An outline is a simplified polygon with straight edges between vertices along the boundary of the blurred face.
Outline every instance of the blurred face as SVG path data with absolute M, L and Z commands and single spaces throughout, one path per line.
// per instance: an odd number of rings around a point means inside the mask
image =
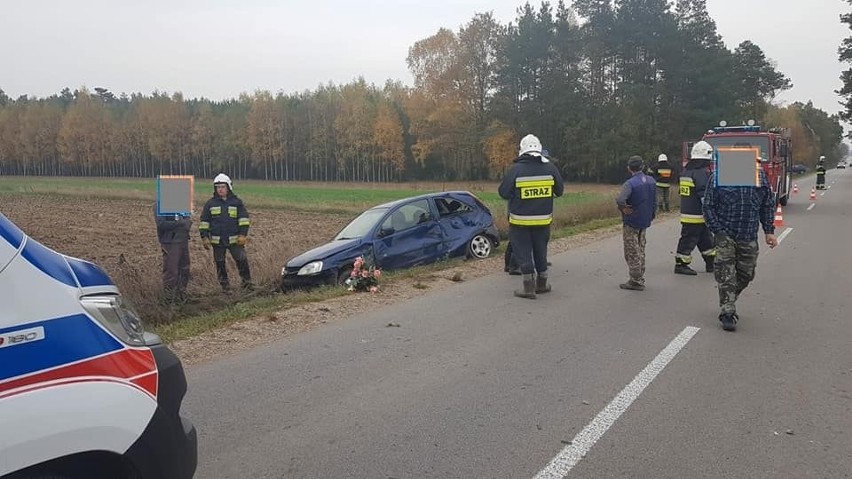
M 215 187 L 216 194 L 221 197 L 227 197 L 228 191 L 228 186 L 225 184 L 216 184 Z

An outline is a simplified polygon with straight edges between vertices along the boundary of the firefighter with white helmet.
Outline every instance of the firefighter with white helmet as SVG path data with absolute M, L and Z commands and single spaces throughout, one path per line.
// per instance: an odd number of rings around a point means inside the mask
M 250 222 L 247 210 L 242 200 L 234 194 L 232 181 L 226 174 L 220 173 L 213 180 L 214 192 L 213 197 L 206 202 L 202 211 L 199 230 L 205 249 L 213 248 L 213 255 L 218 279 L 223 291 L 228 292 L 230 287 L 225 259 L 228 250 L 236 264 L 242 280 L 243 288 L 252 289 L 250 270 L 245 249 Z
M 537 294 L 547 293 L 551 290 L 548 279 L 547 247 L 550 236 L 550 227 L 553 217 L 553 198 L 562 196 L 564 189 L 563 180 L 557 167 L 543 156 L 541 143 L 537 137 L 530 134 L 521 139 L 519 156 L 503 179 L 498 189 L 499 195 L 508 201 L 509 223 L 509 240 L 521 271 L 523 280 L 523 289 L 514 291 L 515 296 L 534 300 Z
M 816 168 L 816 189 L 825 190 L 826 167 L 825 169 L 825 156 L 820 156 Z
M 670 207 L 669 201 L 670 197 L 671 183 L 674 176 L 674 170 L 668 161 L 667 154 L 659 154 L 657 163 L 652 170 L 652 175 L 656 181 L 657 195 L 659 202 L 659 210 L 665 212 L 670 212 Z
M 711 175 L 710 168 L 713 152 L 712 146 L 705 141 L 699 141 L 692 148 L 690 158 L 680 176 L 679 183 L 679 191 L 681 199 L 681 236 L 677 246 L 674 273 L 688 275 L 698 275 L 696 271 L 690 267 L 692 260 L 692 251 L 697 246 L 705 262 L 705 271 L 713 272 L 716 253 L 713 237 L 706 225 L 703 213 L 702 201 Z

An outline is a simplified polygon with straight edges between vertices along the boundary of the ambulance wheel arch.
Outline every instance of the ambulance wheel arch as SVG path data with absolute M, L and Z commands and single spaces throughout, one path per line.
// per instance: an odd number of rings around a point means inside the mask
M 4 430 L 16 431 L 15 435 L 4 436 L 6 468 L 0 470 L 3 474 L 17 471 L 7 479 L 30 479 L 55 476 L 71 479 L 123 479 L 136 477 L 129 462 L 123 455 L 138 439 L 146 428 L 157 407 L 156 401 L 151 397 L 125 384 L 98 381 L 68 384 L 40 389 L 3 398 L 0 410 L 0 423 Z M 91 398 L 98 398 L 98 414 L 92 414 Z M 93 476 L 92 471 L 104 471 L 101 476 Z M 12 411 L 30 411 L 27 416 Z
M 40 479 L 137 479 L 137 474 L 132 470 L 132 466 L 123 458 L 119 455 L 105 452 L 91 452 L 71 456 L 51 461 L 47 463 L 32 467 L 9 476 L 3 476 L 3 479 Z

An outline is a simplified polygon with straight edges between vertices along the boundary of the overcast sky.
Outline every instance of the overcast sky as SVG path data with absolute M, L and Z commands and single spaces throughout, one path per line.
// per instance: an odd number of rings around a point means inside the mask
M 359 76 L 380 86 L 389 78 L 412 84 L 405 62 L 409 46 L 445 27 L 457 30 L 478 12 L 491 11 L 502 24 L 513 20 L 521 0 L 59 0 L 0 0 L 0 88 L 14 98 L 24 94 L 42 97 L 57 93 L 64 87 L 105 87 L 116 93 L 183 92 L 185 97 L 230 98 L 260 89 L 288 93 L 315 88 L 323 82 L 346 83 Z M 840 87 L 839 75 L 843 67 L 837 60 L 837 47 L 849 31 L 839 21 L 839 15 L 850 7 L 844 0 L 707 0 L 708 8 L 730 49 L 745 39 L 754 40 L 793 82 L 795 87 L 778 98 L 787 102 L 812 100 L 816 106 L 834 114 L 840 107 L 834 91 Z

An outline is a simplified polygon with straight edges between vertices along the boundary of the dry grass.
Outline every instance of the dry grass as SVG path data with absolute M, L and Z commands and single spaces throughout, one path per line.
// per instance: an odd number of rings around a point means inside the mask
M 114 196 L 100 191 L 96 198 L 60 188 L 50 193 L 27 193 L 18 191 L 2 193 L 3 213 L 34 238 L 49 247 L 68 255 L 93 261 L 103 267 L 123 292 L 138 308 L 147 322 L 160 328 L 173 323 L 196 322 L 195 330 L 200 331 L 244 317 L 258 310 L 271 310 L 294 301 L 314 301 L 338 295 L 337 289 L 322 289 L 307 295 L 283 295 L 276 292 L 282 267 L 288 259 L 327 240 L 352 217 L 318 212 L 308 213 L 248 204 L 252 217 L 248 256 L 256 291 L 245 292 L 236 287 L 230 295 L 223 294 L 219 288 L 211 253 L 202 248 L 197 236 L 198 217 L 194 218 L 192 239 L 190 243 L 191 279 L 188 292 L 192 300 L 184 303 L 172 303 L 162 297 L 161 268 L 162 262 L 151 210 L 151 197 L 131 191 L 116 191 Z M 553 226 L 555 238 L 589 225 L 605 225 L 617 215 L 612 199 L 614 187 L 607 185 L 567 185 L 566 191 L 597 193 L 601 198 L 557 208 Z M 494 182 L 450 183 L 422 182 L 402 185 L 407 189 L 439 190 L 443 188 L 494 192 Z M 232 285 L 237 286 L 241 281 L 231 258 L 227 262 Z M 505 215 L 495 211 L 495 222 L 504 234 L 509 230 Z M 352 187 L 386 189 L 388 184 L 356 184 Z M 420 287 L 429 288 L 428 284 L 421 282 Z M 395 281 L 392 274 L 385 281 Z

